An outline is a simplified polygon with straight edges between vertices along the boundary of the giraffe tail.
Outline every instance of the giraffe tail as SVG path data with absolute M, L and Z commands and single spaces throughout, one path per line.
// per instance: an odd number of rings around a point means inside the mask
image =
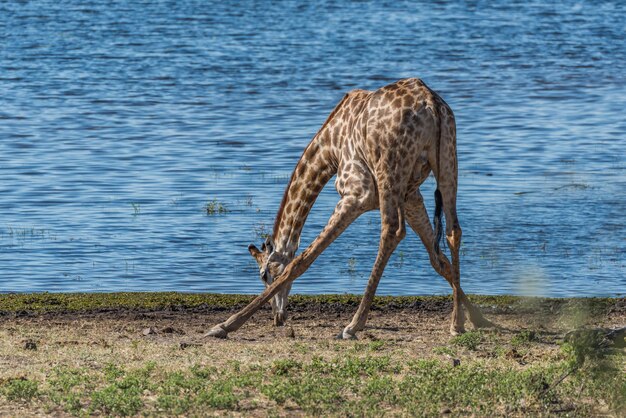
M 443 227 L 442 210 L 443 204 L 442 195 L 438 187 L 437 188 L 434 193 L 435 201 L 435 210 L 433 222 L 434 224 L 434 232 L 435 234 L 434 243 L 435 250 L 438 254 L 440 251 L 440 244 L 443 238 Z
M 436 115 L 439 122 L 438 137 L 438 141 L 436 145 L 437 185 L 434 195 L 435 201 L 435 211 L 433 220 L 435 237 L 434 238 L 434 247 L 436 252 L 440 253 L 440 245 L 443 239 L 443 221 L 442 216 L 443 202 L 442 195 L 439 189 L 439 181 L 441 180 L 442 174 L 440 168 L 440 151 L 442 139 L 443 123 L 443 119 L 438 109 L 437 108 Z

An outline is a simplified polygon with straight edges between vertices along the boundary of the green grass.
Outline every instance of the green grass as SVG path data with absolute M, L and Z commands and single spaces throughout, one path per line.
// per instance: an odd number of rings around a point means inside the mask
M 534 341 L 537 339 L 536 333 L 531 330 L 523 330 L 511 338 L 511 345 L 515 347 L 525 345 Z
M 453 338 L 452 343 L 457 346 L 465 348 L 469 350 L 474 351 L 478 348 L 478 345 L 483 341 L 482 333 L 479 331 L 471 331 L 456 336 Z
M 8 380 L 2 384 L 0 384 L 0 395 L 2 395 L 11 401 L 19 400 L 22 401 L 28 401 L 37 396 L 39 392 L 39 383 L 36 381 L 29 380 L 25 378 L 14 378 Z
M 220 370 L 214 367 L 197 365 L 176 371 L 167 371 L 150 362 L 140 369 L 129 370 L 112 365 L 92 370 L 64 368 L 52 370 L 45 379 L 37 380 L 14 379 L 0 383 L 0 394 L 11 401 L 38 402 L 50 408 L 55 407 L 76 415 L 102 414 L 116 416 L 131 416 L 139 413 L 151 415 L 193 415 L 234 411 L 241 413 L 261 407 L 269 414 L 301 409 L 306 415 L 330 415 L 375 416 L 391 412 L 413 415 L 438 415 L 442 409 L 449 409 L 455 414 L 499 415 L 516 414 L 542 414 L 571 409 L 577 416 L 594 413 L 593 405 L 576 402 L 582 397 L 590 397 L 616 411 L 624 407 L 626 379 L 623 373 L 607 372 L 598 380 L 578 371 L 559 383 L 559 379 L 570 367 L 568 354 L 564 352 L 549 361 L 520 370 L 485 360 L 466 361 L 456 367 L 434 358 L 395 363 L 388 355 L 341 355 L 330 358 L 315 357 L 307 361 L 297 361 L 287 358 L 275 361 L 268 365 L 234 363 Z
M 210 215 L 221 214 L 230 212 L 230 210 L 223 204 L 216 199 L 212 199 L 214 200 L 208 201 L 205 205 L 205 209 L 207 214 Z
M 450 356 L 451 357 L 456 355 L 457 353 L 456 349 L 446 346 L 438 346 L 433 348 L 433 352 L 434 354 Z

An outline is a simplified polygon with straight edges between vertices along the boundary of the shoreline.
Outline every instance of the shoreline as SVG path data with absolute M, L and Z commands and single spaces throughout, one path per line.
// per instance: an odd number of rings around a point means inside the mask
M 0 316 L 18 313 L 34 314 L 51 313 L 90 312 L 131 311 L 186 310 L 193 311 L 227 311 L 241 309 L 254 299 L 257 295 L 237 294 L 165 292 L 121 292 L 99 293 L 12 293 L 0 294 Z M 506 295 L 484 295 L 468 294 L 468 298 L 474 303 L 493 312 L 517 311 L 521 312 L 539 309 L 554 311 L 569 306 L 584 306 L 595 311 L 610 309 L 626 311 L 626 297 L 568 297 L 560 298 Z M 452 303 L 452 295 L 434 295 L 432 296 L 375 296 L 371 310 L 416 308 L 436 310 L 447 309 Z M 323 310 L 357 307 L 363 295 L 355 294 L 326 294 L 312 295 L 294 294 L 289 296 L 288 310 L 294 310 L 316 307 Z M 269 309 L 268 303 L 261 310 Z

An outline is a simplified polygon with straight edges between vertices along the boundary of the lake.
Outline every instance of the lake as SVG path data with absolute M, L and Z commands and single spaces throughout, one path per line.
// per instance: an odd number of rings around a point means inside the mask
M 249 1 L 239 3 L 196 1 L 40 1 L 0 2 L 0 292 L 41 292 L 161 291 L 255 293 L 262 289 L 256 265 L 246 250 L 249 243 L 261 244 L 263 235 L 269 233 L 286 184 L 300 154 L 345 92 L 356 88 L 375 89 L 403 77 L 420 77 L 444 98 L 457 114 L 459 179 L 458 210 L 463 233 L 461 259 L 463 288 L 469 293 L 556 296 L 613 296 L 626 294 L 626 116 L 626 3 L 619 1 L 513 1 L 500 4 L 478 1 L 413 2 Z M 378 212 L 362 216 L 294 283 L 293 293 L 362 293 L 377 251 L 380 225 Z M 420 241 L 410 230 L 388 263 L 378 294 L 450 294 L 449 285 L 433 271 Z M 338 198 L 332 180 L 319 197 L 303 231 L 301 250 L 322 230 Z M 434 210 L 432 177 L 421 188 L 431 215 Z

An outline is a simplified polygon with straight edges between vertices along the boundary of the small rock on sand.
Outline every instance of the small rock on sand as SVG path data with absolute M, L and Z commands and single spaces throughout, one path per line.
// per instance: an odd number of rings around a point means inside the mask
M 25 340 L 23 343 L 23 348 L 26 350 L 37 350 L 38 347 L 36 342 L 32 340 Z
M 181 350 L 185 350 L 186 348 L 193 347 L 200 347 L 203 345 L 199 343 L 189 342 L 181 342 L 179 346 Z
M 175 334 L 184 335 L 185 333 L 183 330 L 171 327 L 168 326 L 162 330 L 163 333 L 170 334 Z
M 153 334 L 157 334 L 158 330 L 157 332 L 156 328 L 151 327 L 147 327 L 142 330 L 142 334 L 145 336 Z

